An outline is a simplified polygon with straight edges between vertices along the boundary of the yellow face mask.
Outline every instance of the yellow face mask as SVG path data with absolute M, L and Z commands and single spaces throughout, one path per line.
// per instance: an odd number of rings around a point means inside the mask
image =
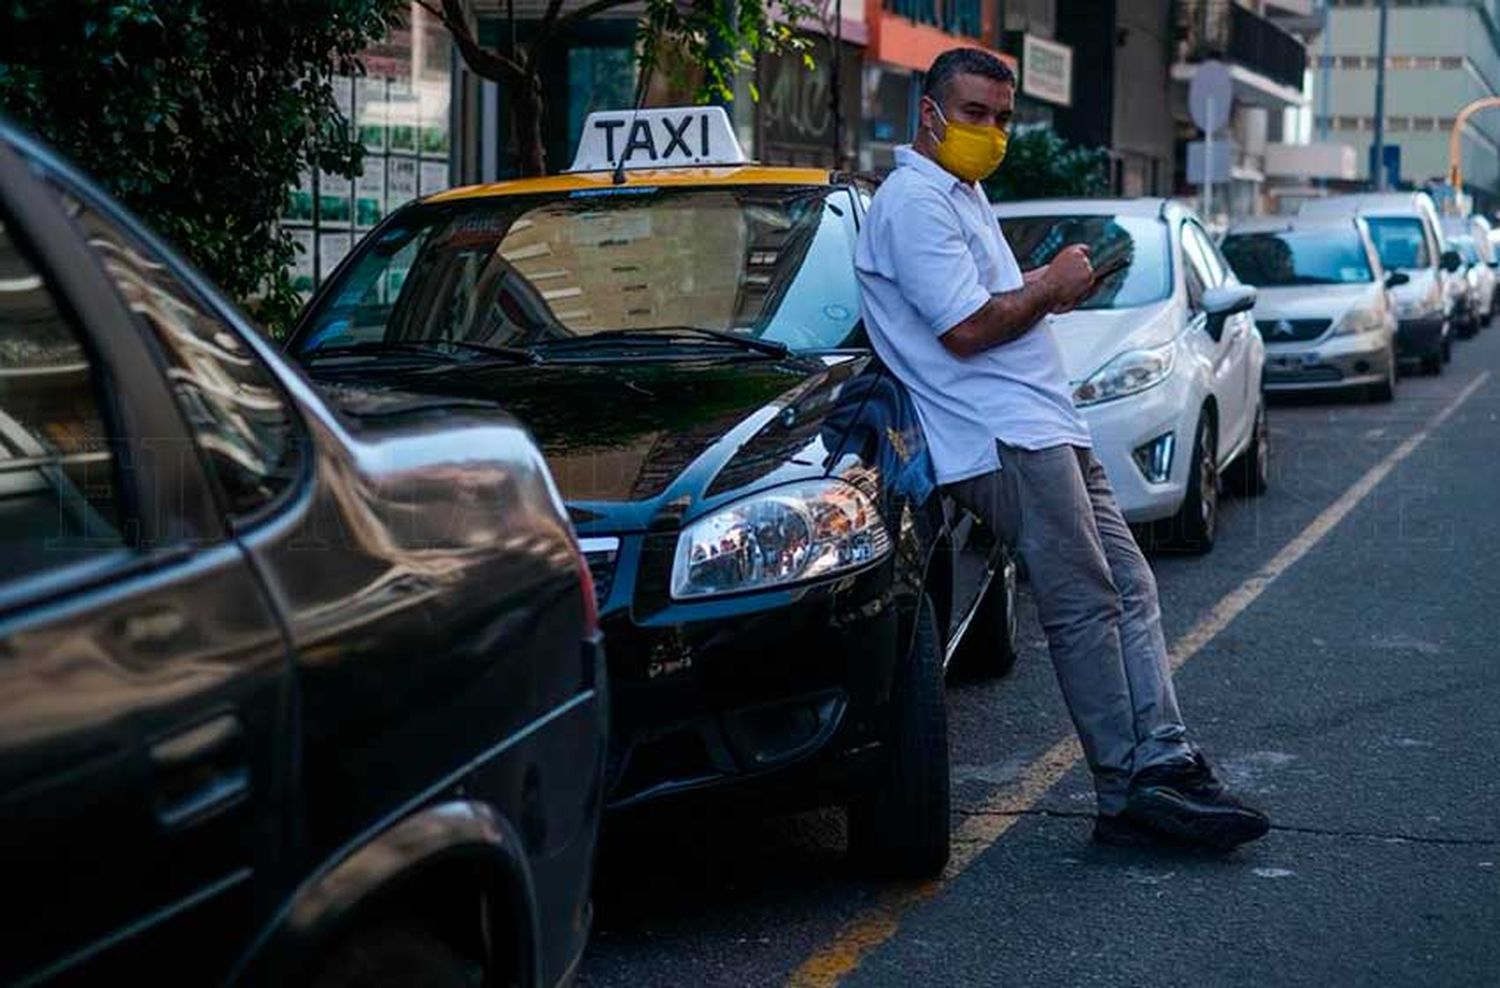
M 944 137 L 937 141 L 935 156 L 938 163 L 958 177 L 968 182 L 982 181 L 997 169 L 1005 157 L 1008 141 L 1007 133 L 997 127 L 948 121 L 939 106 L 934 102 L 934 106 L 945 127 Z

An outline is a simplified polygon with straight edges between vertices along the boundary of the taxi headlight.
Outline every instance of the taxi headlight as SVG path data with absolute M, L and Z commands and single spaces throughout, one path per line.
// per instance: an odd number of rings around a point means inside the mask
M 1331 335 L 1338 336 L 1356 335 L 1379 330 L 1382 326 L 1381 322 L 1374 311 L 1367 309 L 1355 309 L 1348 312 L 1336 321 Z
M 1128 351 L 1117 356 L 1076 387 L 1073 396 L 1075 404 L 1081 407 L 1100 403 L 1139 393 L 1160 383 L 1168 377 L 1175 363 L 1175 342 L 1169 342 L 1161 346 Z
M 841 480 L 821 480 L 784 486 L 741 500 L 689 525 L 678 538 L 670 590 L 677 600 L 784 586 L 856 569 L 883 557 L 890 549 L 890 539 L 873 501 L 861 491 Z
M 1431 315 L 1436 315 L 1440 312 L 1442 307 L 1441 296 L 1433 295 L 1426 295 L 1412 299 L 1399 301 L 1396 307 L 1398 317 L 1406 319 L 1422 318 Z

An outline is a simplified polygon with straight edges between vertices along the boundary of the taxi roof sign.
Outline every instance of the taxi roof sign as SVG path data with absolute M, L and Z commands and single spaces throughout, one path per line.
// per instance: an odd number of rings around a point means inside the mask
M 748 163 L 724 108 L 715 106 L 690 107 L 594 112 L 586 118 L 571 172 L 611 171 L 623 164 L 624 169 L 738 165 Z

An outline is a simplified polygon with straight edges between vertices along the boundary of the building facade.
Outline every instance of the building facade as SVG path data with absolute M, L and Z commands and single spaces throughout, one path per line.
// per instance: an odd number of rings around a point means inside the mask
M 1390 3 L 1388 14 L 1385 99 L 1385 143 L 1398 149 L 1393 153 L 1398 182 L 1420 186 L 1431 181 L 1446 181 L 1449 137 L 1459 110 L 1473 99 L 1500 94 L 1500 5 L 1490 0 L 1431 0 L 1421 3 Z M 1355 146 L 1357 177 L 1362 181 L 1370 176 L 1370 153 L 1375 137 L 1374 99 L 1377 66 L 1379 6 L 1374 0 L 1336 0 L 1329 6 L 1325 43 L 1316 53 L 1315 70 L 1326 86 L 1317 103 L 1316 131 L 1332 140 Z M 1500 112 L 1479 113 L 1469 121 L 1461 137 L 1466 192 L 1492 208 L 1500 185 Z

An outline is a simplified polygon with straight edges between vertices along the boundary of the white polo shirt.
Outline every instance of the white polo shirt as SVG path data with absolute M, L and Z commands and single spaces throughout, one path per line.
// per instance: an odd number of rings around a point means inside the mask
M 911 392 L 929 446 L 938 483 L 947 484 L 999 469 L 995 440 L 1026 449 L 1090 444 L 1089 429 L 1075 407 L 1048 318 L 1019 339 L 966 358 L 952 355 L 938 338 L 975 313 L 995 294 L 1023 287 L 1022 273 L 979 186 L 961 181 L 932 160 L 906 146 L 896 150 L 897 166 L 875 195 L 855 251 L 864 322 L 877 354 Z

